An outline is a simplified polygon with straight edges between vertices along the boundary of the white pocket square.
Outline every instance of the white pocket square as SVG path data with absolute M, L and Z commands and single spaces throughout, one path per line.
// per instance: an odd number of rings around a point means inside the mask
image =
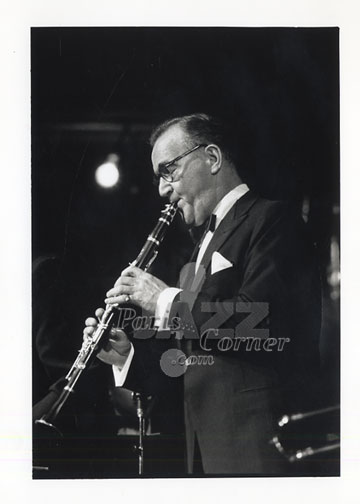
M 228 268 L 233 267 L 233 263 L 228 260 L 219 253 L 218 252 L 214 252 L 212 256 L 211 263 L 211 275 L 220 271 Z

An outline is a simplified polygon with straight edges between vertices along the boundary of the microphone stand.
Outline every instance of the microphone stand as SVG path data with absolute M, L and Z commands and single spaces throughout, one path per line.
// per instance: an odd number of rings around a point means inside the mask
M 138 474 L 143 476 L 144 466 L 144 452 L 143 441 L 145 430 L 145 425 L 144 412 L 142 402 L 142 397 L 140 393 L 134 392 L 133 395 L 133 399 L 136 404 L 139 431 L 138 444 L 134 446 L 138 456 Z

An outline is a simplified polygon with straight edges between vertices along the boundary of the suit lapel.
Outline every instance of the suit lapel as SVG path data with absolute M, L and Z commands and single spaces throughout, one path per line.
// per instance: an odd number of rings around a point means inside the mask
M 206 270 L 210 265 L 212 256 L 215 251 L 219 251 L 237 228 L 243 223 L 252 207 L 258 198 L 259 197 L 250 191 L 249 191 L 236 202 L 222 221 L 216 230 L 211 240 L 201 261 L 201 263 Z

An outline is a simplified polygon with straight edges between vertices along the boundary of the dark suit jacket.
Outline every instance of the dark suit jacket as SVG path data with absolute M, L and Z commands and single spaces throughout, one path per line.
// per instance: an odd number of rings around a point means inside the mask
M 241 306 L 251 312 L 254 302 L 268 303 L 269 315 L 260 325 L 278 343 L 265 349 L 255 345 L 250 351 L 243 345 L 225 351 L 218 346 L 218 339 L 208 340 L 214 360 L 212 365 L 190 365 L 184 375 L 185 419 L 188 455 L 188 471 L 192 470 L 195 437 L 198 441 L 205 473 L 250 474 L 283 474 L 284 465 L 268 442 L 276 431 L 276 421 L 282 413 L 305 407 L 301 400 L 308 395 L 309 385 L 316 375 L 319 362 L 318 341 L 321 323 L 321 303 L 320 282 L 312 246 L 307 238 L 304 224 L 300 218 L 296 218 L 284 203 L 268 201 L 248 192 L 232 208 L 217 228 L 201 262 L 204 278 L 194 280 L 189 267 L 183 291 L 177 299 L 181 303 L 184 298 L 191 308 L 190 324 L 194 322 L 200 335 L 203 329 L 212 328 L 207 303 L 217 303 L 219 311 L 223 305 L 230 314 L 221 324 L 220 328 L 233 330 L 229 337 L 241 337 L 247 324 L 238 325 L 244 318 L 244 313 L 236 312 L 236 303 L 250 303 Z M 155 358 L 142 352 L 141 342 L 136 342 L 134 363 L 129 374 L 130 383 L 137 374 L 146 388 L 157 388 L 159 384 L 174 380 L 159 372 L 159 352 Z M 183 347 L 191 355 L 210 355 L 199 346 L 199 339 L 188 340 L 185 330 Z M 214 252 L 220 253 L 232 266 L 211 274 L 211 263 Z M 174 302 L 172 315 L 179 314 L 179 305 Z M 282 352 L 277 350 L 280 339 L 284 340 Z M 246 330 L 245 335 L 265 334 L 260 332 L 250 333 Z M 189 326 L 188 321 L 183 321 L 183 327 Z

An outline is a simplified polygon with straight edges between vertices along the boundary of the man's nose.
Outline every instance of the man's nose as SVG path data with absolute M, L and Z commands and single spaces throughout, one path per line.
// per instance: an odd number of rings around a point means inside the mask
M 159 184 L 158 189 L 160 197 L 164 198 L 169 197 L 173 190 L 170 182 L 167 181 L 161 177 L 159 180 Z

